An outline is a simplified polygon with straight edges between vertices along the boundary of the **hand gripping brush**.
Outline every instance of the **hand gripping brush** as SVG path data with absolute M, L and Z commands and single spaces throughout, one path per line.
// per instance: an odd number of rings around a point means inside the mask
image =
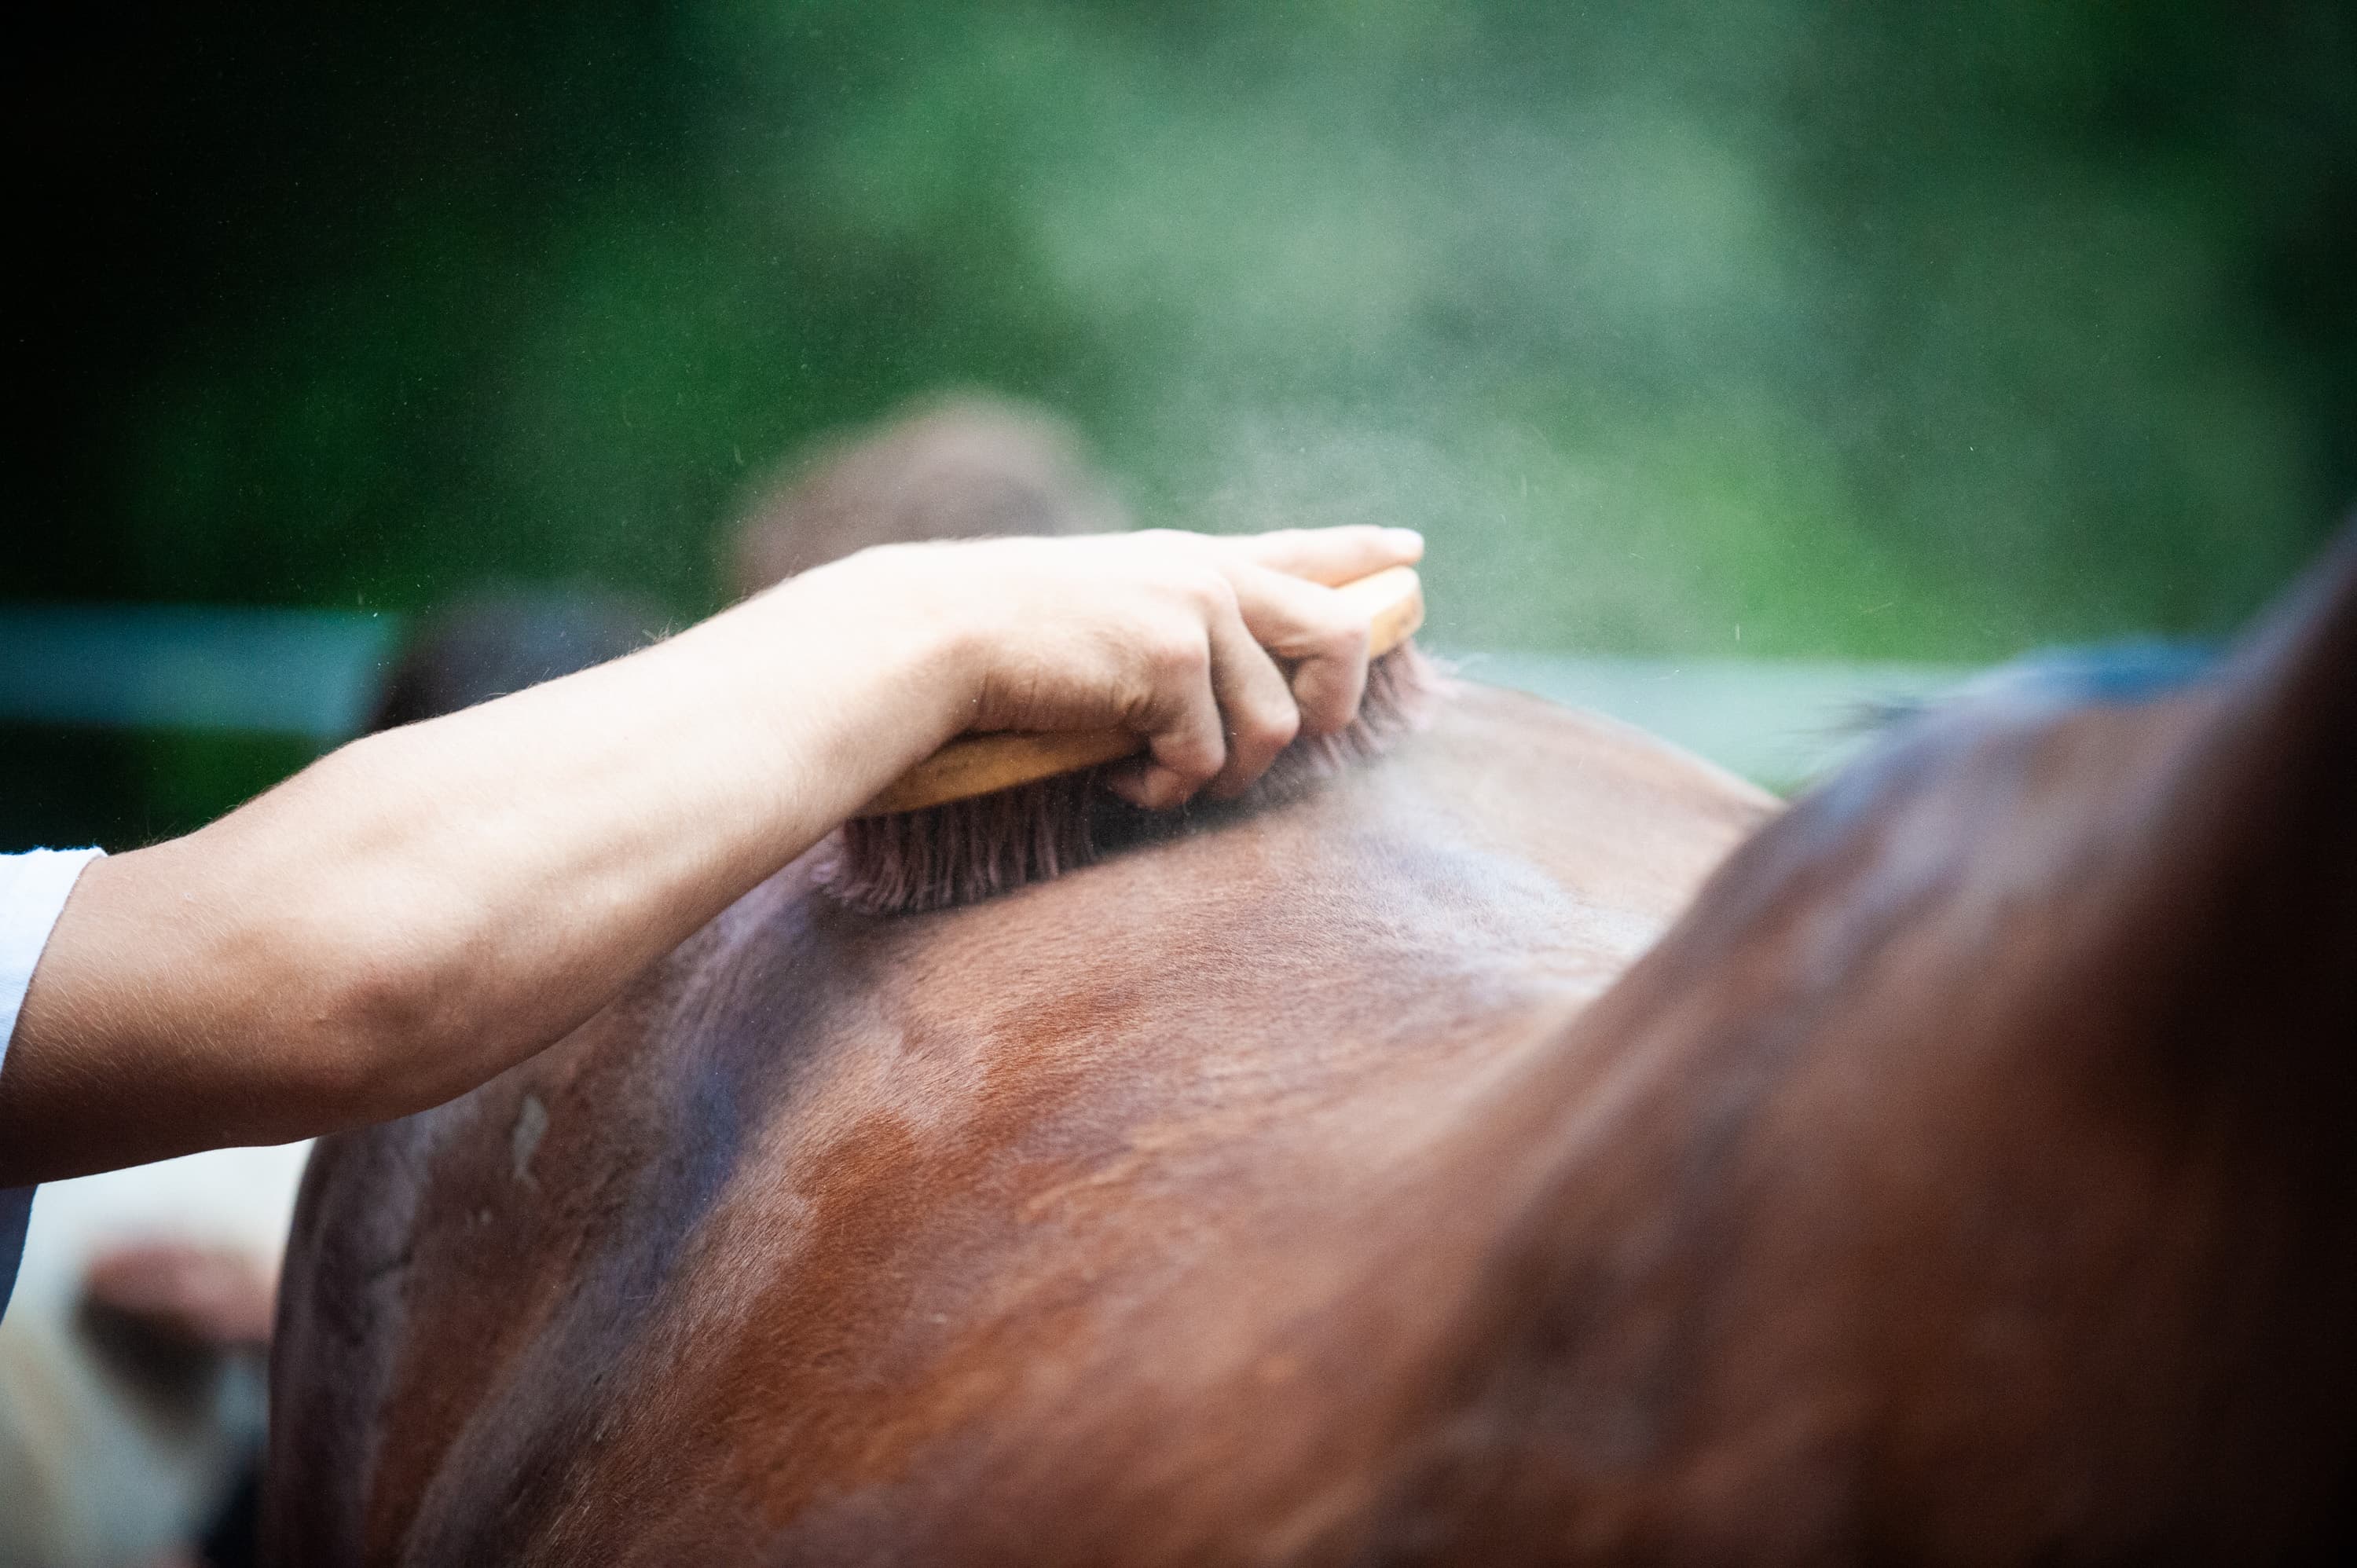
M 874 798 L 845 825 L 839 843 L 819 876 L 842 903 L 873 915 L 909 913 L 959 906 L 1091 864 L 1102 854 L 1109 830 L 1137 829 L 1146 816 L 1100 789 L 1100 770 L 1141 753 L 1142 737 L 1126 729 L 985 734 L 953 740 Z M 1338 590 L 1362 615 L 1369 630 L 1370 667 L 1360 710 L 1351 725 L 1332 736 L 1297 737 L 1250 794 L 1277 793 L 1377 751 L 1418 719 L 1432 683 L 1428 666 L 1409 639 L 1424 617 L 1420 580 L 1409 566 L 1394 566 L 1343 585 Z

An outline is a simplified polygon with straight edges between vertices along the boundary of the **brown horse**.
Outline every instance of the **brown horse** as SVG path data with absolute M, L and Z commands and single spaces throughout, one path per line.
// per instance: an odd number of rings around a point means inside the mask
M 1469 686 L 1394 755 L 1294 800 L 1227 814 L 1082 872 L 964 911 L 876 922 L 833 907 L 799 864 L 752 894 L 559 1046 L 460 1101 L 320 1145 L 299 1211 L 277 1339 L 268 1529 L 286 1563 L 1738 1561 L 2321 1558 L 2348 1541 L 2357 1280 L 2350 1043 L 2357 1035 L 2357 546 L 2215 679 L 2149 701 L 2090 704 L 2019 690 L 1925 718 L 1756 835 L 1770 803 L 1727 776 L 1620 727 Z

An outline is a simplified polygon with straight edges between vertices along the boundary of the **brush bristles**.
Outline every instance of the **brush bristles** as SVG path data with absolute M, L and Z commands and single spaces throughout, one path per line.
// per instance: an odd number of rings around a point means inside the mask
M 1089 804 L 1097 785 L 1095 770 L 1086 770 L 915 811 L 856 819 L 845 824 L 840 843 L 821 879 L 839 900 L 869 914 L 916 912 L 966 904 L 1089 863 L 1096 858 Z
M 1108 841 L 1146 839 L 1186 821 L 1177 813 L 1145 813 L 1127 807 L 1103 789 L 1097 768 L 915 811 L 853 820 L 845 825 L 817 878 L 839 902 L 871 916 L 914 913 L 962 906 L 1092 864 L 1111 847 Z M 1380 754 L 1398 734 L 1422 725 L 1436 683 L 1431 665 L 1410 641 L 1372 662 L 1358 717 L 1337 735 L 1297 738 L 1235 808 L 1246 810 L 1290 796 L 1318 779 Z

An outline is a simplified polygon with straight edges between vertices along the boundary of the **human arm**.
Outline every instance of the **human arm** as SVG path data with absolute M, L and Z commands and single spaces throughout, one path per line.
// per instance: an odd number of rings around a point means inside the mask
M 1316 580 L 1340 582 L 1416 555 L 1414 536 L 1361 528 L 1231 542 L 1158 534 L 892 546 L 811 572 L 632 656 L 446 717 L 360 739 L 197 833 L 96 862 L 83 873 L 36 970 L 0 1083 L 0 1187 L 224 1144 L 275 1142 L 420 1109 L 464 1091 L 559 1037 L 726 905 L 806 849 L 900 772 L 966 729 L 1132 727 L 1154 751 L 1120 786 L 1141 803 L 1168 806 L 1203 784 L 1233 791 L 1263 769 L 1299 724 L 1336 729 L 1351 715 L 1364 671 L 1364 637 Z

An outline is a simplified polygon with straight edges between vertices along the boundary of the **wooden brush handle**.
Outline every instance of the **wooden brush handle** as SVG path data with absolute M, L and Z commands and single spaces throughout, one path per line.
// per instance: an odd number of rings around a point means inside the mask
M 951 742 L 878 794 L 854 814 L 864 817 L 902 813 L 986 794 L 1129 757 L 1142 749 L 1142 736 L 1126 729 L 1032 733 L 1008 732 L 968 736 Z M 1415 631 L 1424 618 L 1420 581 L 1413 568 L 1396 565 L 1344 585 L 1338 589 L 1368 625 L 1371 659 L 1390 653 Z

